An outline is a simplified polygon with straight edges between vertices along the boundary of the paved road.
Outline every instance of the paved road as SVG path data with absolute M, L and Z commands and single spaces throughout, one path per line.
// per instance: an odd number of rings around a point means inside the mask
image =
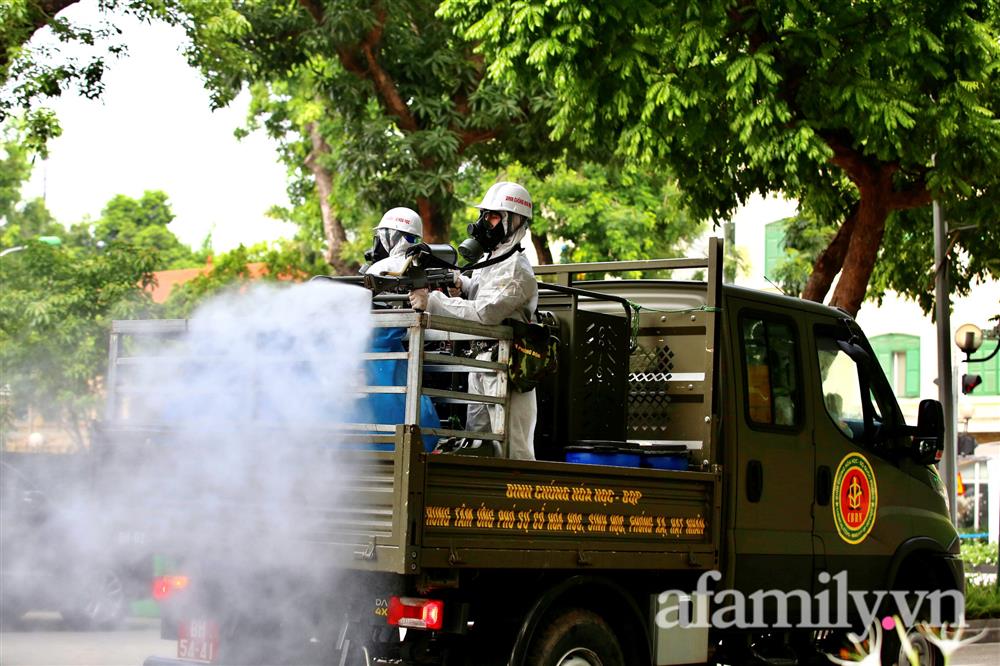
M 123 630 L 102 632 L 83 632 L 64 630 L 59 614 L 31 613 L 13 630 L 0 633 L 0 666 L 140 666 L 149 655 L 175 656 L 176 642 L 159 639 L 159 620 L 130 620 Z
M 953 658 L 949 665 L 953 666 L 996 666 L 1000 661 L 1000 643 L 985 643 L 983 644 L 974 644 L 960 649 Z
M 171 656 L 176 655 L 176 643 L 159 639 L 158 622 L 148 620 L 132 620 L 126 629 L 112 632 L 77 632 L 63 630 L 57 614 L 32 614 L 19 630 L 0 633 L 0 666 L 140 666 L 145 658 L 150 655 Z M 1000 642 L 963 647 L 954 657 L 950 666 L 995 666 L 1000 663 Z

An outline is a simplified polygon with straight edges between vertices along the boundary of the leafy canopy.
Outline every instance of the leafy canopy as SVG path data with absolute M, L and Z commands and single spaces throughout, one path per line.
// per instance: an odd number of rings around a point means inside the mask
M 425 235 L 435 241 L 447 240 L 449 218 L 463 203 L 454 196 L 456 181 L 464 166 L 472 161 L 497 166 L 501 155 L 531 155 L 530 164 L 555 151 L 552 142 L 535 140 L 544 135 L 546 97 L 534 83 L 511 91 L 484 78 L 484 60 L 472 52 L 472 45 L 435 14 L 438 2 L 430 0 L 379 3 L 323 0 L 232 2 L 221 0 L 183 0 L 188 16 L 184 24 L 194 43 L 188 58 L 202 71 L 217 106 L 228 103 L 245 84 L 254 85 L 260 102 L 257 108 L 273 135 L 284 135 L 309 147 L 305 152 L 330 173 L 348 184 L 365 203 L 379 211 L 398 205 L 412 206 L 424 217 Z
M 602 2 L 521 0 L 443 0 L 441 11 L 488 55 L 490 75 L 512 85 L 539 79 L 559 100 L 549 121 L 552 134 L 581 146 L 608 145 L 630 161 L 667 166 L 679 175 L 688 205 L 695 217 L 724 219 L 753 193 L 780 191 L 805 203 L 824 224 L 837 224 L 857 212 L 834 270 L 845 269 L 833 301 L 855 310 L 860 305 L 890 214 L 927 205 L 933 192 L 967 225 L 992 226 L 997 218 L 1000 145 L 1000 35 L 997 2 L 823 2 L 731 0 Z M 964 251 L 997 255 L 997 245 L 982 247 L 969 242 Z M 992 266 L 988 257 L 975 266 Z
M 530 229 L 533 240 L 541 239 L 546 248 L 556 248 L 560 263 L 641 259 L 679 255 L 683 244 L 696 238 L 704 231 L 705 225 L 688 214 L 680 204 L 681 197 L 675 179 L 661 171 L 587 162 L 574 166 L 562 161 L 543 177 L 517 163 L 496 171 L 485 170 L 479 178 L 466 180 L 459 191 L 468 202 L 478 202 L 489 185 L 500 180 L 516 181 L 525 186 L 532 196 L 535 212 Z M 478 211 L 469 207 L 454 230 L 464 236 L 466 223 L 475 221 Z
M 25 250 L 0 258 L 0 282 L 3 286 L 3 297 L 0 301 L 0 364 L 4 369 L 4 382 L 10 391 L 9 402 L 4 403 L 4 421 L 27 404 L 43 410 L 47 418 L 62 422 L 76 437 L 79 444 L 84 444 L 81 422 L 99 402 L 99 377 L 105 374 L 110 320 L 140 317 L 150 312 L 151 304 L 143 287 L 149 285 L 155 259 L 153 251 L 113 245 L 100 254 L 76 248 L 53 247 L 30 240 Z
M 42 236 L 60 236 L 64 230 L 55 220 L 47 208 L 43 199 L 39 198 L 28 201 L 22 200 L 21 189 L 31 176 L 32 160 L 35 153 L 32 145 L 26 140 L 24 127 L 9 121 L 0 126 L 0 189 L 0 249 L 22 245 L 28 240 Z
M 218 292 L 228 289 L 239 289 L 254 280 L 285 281 L 304 281 L 315 275 L 326 274 L 328 267 L 322 256 L 304 242 L 283 240 L 276 243 L 260 243 L 248 248 L 242 245 L 228 252 L 215 257 L 210 268 L 189 281 L 174 287 L 164 307 L 163 317 L 172 318 L 184 318 L 189 316 L 200 302 Z
M 73 226 L 69 233 L 72 241 L 83 246 L 102 247 L 115 242 L 138 248 L 155 251 L 157 270 L 188 267 L 200 265 L 204 260 L 180 241 L 168 227 L 175 217 L 170 207 L 167 194 L 158 190 L 146 191 L 138 200 L 122 194 L 115 195 L 105 206 L 100 218 L 93 223 L 85 221 Z
M 173 23 L 177 9 L 177 0 L 96 0 L 98 19 L 92 24 L 72 20 L 62 11 L 79 4 L 78 0 L 4 0 L 0 5 L 0 122 L 13 113 L 24 116 L 32 140 L 43 153 L 47 142 L 60 134 L 58 119 L 44 105 L 46 101 L 71 91 L 89 99 L 96 99 L 104 92 L 103 78 L 109 62 L 125 54 L 127 50 L 120 38 L 121 31 L 113 22 L 114 15 L 129 14 L 146 21 L 157 19 Z M 33 39 L 44 27 L 49 30 L 44 39 Z

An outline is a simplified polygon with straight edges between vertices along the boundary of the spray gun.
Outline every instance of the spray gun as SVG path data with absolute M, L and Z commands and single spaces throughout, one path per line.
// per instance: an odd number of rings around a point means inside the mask
M 450 244 L 419 244 L 411 248 L 405 264 L 398 272 L 384 272 L 379 275 L 365 273 L 363 277 L 364 286 L 372 291 L 374 297 L 384 292 L 406 294 L 413 290 L 424 288 L 433 289 L 455 287 L 455 269 L 436 267 L 443 263 L 453 265 L 457 260 L 457 251 Z

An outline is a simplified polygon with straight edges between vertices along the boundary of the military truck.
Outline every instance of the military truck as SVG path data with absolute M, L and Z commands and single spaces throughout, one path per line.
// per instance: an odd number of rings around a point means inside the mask
M 405 327 L 408 344 L 403 352 L 369 352 L 364 362 L 407 361 L 406 386 L 359 387 L 359 392 L 395 392 L 405 398 L 405 417 L 396 425 L 346 424 L 322 441 L 382 442 L 384 451 L 356 447 L 336 454 L 351 470 L 335 497 L 312 496 L 282 510 L 313 516 L 296 537 L 307 550 L 298 565 L 239 572 L 225 556 L 172 552 L 176 576 L 163 578 L 163 638 L 178 639 L 178 655 L 149 657 L 145 666 L 207 662 L 233 664 L 396 664 L 659 665 L 689 663 L 806 663 L 820 653 L 839 649 L 848 630 L 863 631 L 865 618 L 847 592 L 898 591 L 898 597 L 871 597 L 877 619 L 899 611 L 916 592 L 964 589 L 958 537 L 948 518 L 944 489 L 935 467 L 943 439 L 941 407 L 925 400 L 916 426 L 907 425 L 863 332 L 845 312 L 807 301 L 722 284 L 722 242 L 712 239 L 707 258 L 538 266 L 541 317 L 559 338 L 559 370 L 538 388 L 537 461 L 425 451 L 421 438 L 494 440 L 505 446 L 505 433 L 467 432 L 452 418 L 433 429 L 417 425 L 421 397 L 430 396 L 438 405 L 507 404 L 506 396 L 476 396 L 462 389 L 463 372 L 506 374 L 512 331 L 399 308 L 374 312 L 375 327 Z M 137 464 L 165 454 L 156 447 L 161 428 L 122 417 L 123 368 L 146 362 L 123 351 L 130 336 L 175 335 L 186 322 L 117 322 L 114 327 L 104 445 L 109 454 Z M 330 468 L 328 448 L 297 453 L 314 476 Z M 631 279 L 635 275 L 685 269 L 702 270 L 703 280 Z M 497 343 L 496 361 L 459 354 L 469 340 Z M 896 633 L 882 634 L 883 663 L 903 663 Z M 196 528 L 162 522 L 158 547 L 166 552 L 177 536 Z M 252 522 L 247 502 L 219 505 L 230 523 Z M 277 595 L 257 605 L 238 602 L 240 590 L 265 587 Z M 941 663 L 931 644 L 910 632 L 925 664 Z M 268 532 L 256 531 L 254 549 L 277 548 Z M 906 617 L 910 626 L 930 611 L 917 603 Z M 278 436 L 262 428 L 259 438 L 275 448 Z M 734 601 L 753 598 L 753 618 Z

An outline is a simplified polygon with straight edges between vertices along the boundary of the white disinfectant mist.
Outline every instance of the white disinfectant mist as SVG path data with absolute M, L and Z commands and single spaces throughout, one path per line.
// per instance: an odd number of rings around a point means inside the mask
M 115 522 L 142 534 L 156 556 L 190 578 L 190 587 L 201 595 L 201 612 L 223 616 L 229 640 L 244 640 L 252 633 L 279 643 L 326 640 L 322 624 L 337 615 L 339 573 L 349 562 L 336 562 L 344 537 L 340 531 L 357 493 L 355 468 L 359 447 L 344 424 L 365 421 L 364 403 L 356 391 L 364 382 L 363 355 L 371 334 L 371 293 L 361 288 L 319 281 L 293 286 L 259 285 L 213 298 L 197 310 L 181 335 L 136 337 L 123 352 L 139 358 L 118 382 L 131 390 L 121 408 L 105 474 L 118 475 L 105 497 Z

